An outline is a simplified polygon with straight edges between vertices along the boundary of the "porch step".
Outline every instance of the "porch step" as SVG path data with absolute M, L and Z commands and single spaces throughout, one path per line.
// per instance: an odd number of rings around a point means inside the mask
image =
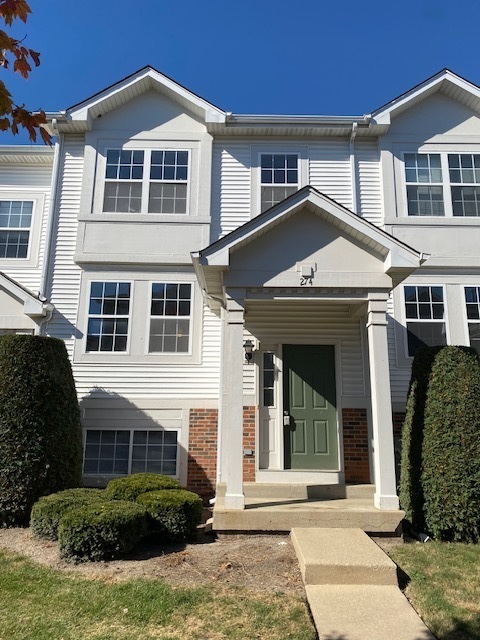
M 305 585 L 324 584 L 368 584 L 397 585 L 396 566 L 380 548 L 360 529 L 338 529 L 293 528 L 291 532 L 291 539 L 298 558 L 303 580 Z
M 397 640 L 435 640 L 432 635 L 398 588 L 395 565 L 384 553 L 363 531 L 356 529 L 301 529 L 293 528 L 291 537 L 299 562 L 306 589 L 307 597 L 320 640 L 336 640 L 343 638 L 350 640 L 383 640 L 388 637 Z
M 294 527 L 307 528 L 357 528 L 370 533 L 396 533 L 405 514 L 401 511 L 382 511 L 374 508 L 372 498 L 348 498 L 336 500 L 316 500 L 273 498 L 246 498 L 246 508 L 242 510 L 225 509 L 224 498 L 218 495 L 213 512 L 213 529 L 217 531 L 277 531 L 290 532 Z
M 373 500 L 375 486 L 371 484 L 341 485 L 336 484 L 328 485 L 317 485 L 309 483 L 281 483 L 253 482 L 243 484 L 245 498 L 285 499 L 288 500 L 294 499 L 303 500 L 313 499 L 330 500 L 337 500 L 347 498 L 369 498 Z M 226 483 L 218 483 L 215 494 L 219 497 L 225 497 Z

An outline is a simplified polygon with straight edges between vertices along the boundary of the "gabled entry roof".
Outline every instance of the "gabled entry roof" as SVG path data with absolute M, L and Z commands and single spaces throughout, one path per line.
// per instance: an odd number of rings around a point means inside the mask
M 394 286 L 404 279 L 424 262 L 428 256 L 415 250 L 310 186 L 306 186 L 280 203 L 259 215 L 202 250 L 191 254 L 196 273 L 203 290 L 208 295 L 219 296 L 223 290 L 223 275 L 231 269 L 232 256 L 240 249 L 269 233 L 277 226 L 306 211 L 314 214 L 338 231 L 338 235 L 346 237 L 355 245 L 365 249 L 369 254 L 374 255 L 383 263 L 383 272 L 391 277 Z

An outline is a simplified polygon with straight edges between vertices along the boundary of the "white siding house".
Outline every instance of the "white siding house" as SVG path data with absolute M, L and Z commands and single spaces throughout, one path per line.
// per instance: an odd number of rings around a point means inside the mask
M 480 345 L 480 89 L 446 69 L 372 113 L 356 117 L 246 115 L 226 113 L 148 66 L 79 104 L 52 116 L 51 129 L 57 140 L 55 155 L 42 149 L 0 148 L 0 330 L 33 330 L 65 340 L 72 362 L 85 427 L 85 484 L 103 484 L 114 476 L 143 471 L 171 474 L 196 491 L 212 495 L 222 486 L 226 510 L 242 510 L 245 504 L 244 484 L 375 485 L 374 505 L 380 510 L 397 511 L 393 434 L 403 416 L 413 353 L 424 344 Z M 26 202 L 25 228 L 11 214 L 11 203 Z M 29 232 L 27 249 L 19 247 L 24 228 Z

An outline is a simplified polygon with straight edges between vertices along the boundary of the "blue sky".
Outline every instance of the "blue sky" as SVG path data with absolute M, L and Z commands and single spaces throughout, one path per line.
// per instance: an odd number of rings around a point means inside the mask
M 479 47 L 480 1 L 472 0 L 389 0 L 366 2 L 310 0 L 244 0 L 232 3 L 215 0 L 80 0 L 29 0 L 33 13 L 26 26 L 22 25 L 15 30 L 18 37 L 27 36 L 26 45 L 40 51 L 42 64 L 27 81 L 14 77 L 10 71 L 0 71 L 17 102 L 33 109 L 58 110 L 74 104 L 148 64 L 156 68 L 225 110 L 241 113 L 258 113 L 358 115 L 368 113 L 444 67 L 448 67 L 475 83 L 480 84 L 480 58 Z M 4 136 L 3 143 L 12 142 Z

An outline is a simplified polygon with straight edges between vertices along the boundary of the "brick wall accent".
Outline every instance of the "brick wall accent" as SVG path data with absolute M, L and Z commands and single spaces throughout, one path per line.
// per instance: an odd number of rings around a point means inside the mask
M 214 495 L 216 480 L 217 447 L 218 427 L 218 409 L 190 409 L 188 464 L 187 485 L 189 489 L 198 493 L 206 498 Z
M 405 413 L 403 412 L 394 412 L 392 416 L 393 418 L 393 428 L 394 436 L 397 437 L 401 437 L 402 430 L 404 419 L 405 421 Z
M 362 408 L 351 409 L 345 408 L 342 411 L 343 425 L 343 443 L 344 447 L 345 483 L 369 483 L 370 479 L 367 416 L 366 409 Z
M 253 452 L 251 456 L 243 456 L 243 482 L 255 482 L 255 406 L 243 406 L 243 445 L 244 449 L 249 449 Z

